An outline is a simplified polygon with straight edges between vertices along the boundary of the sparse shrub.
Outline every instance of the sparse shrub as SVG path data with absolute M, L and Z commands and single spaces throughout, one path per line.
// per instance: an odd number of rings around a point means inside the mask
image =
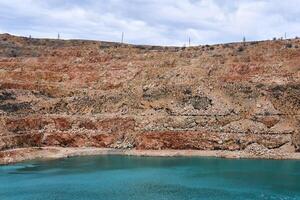
M 205 96 L 190 96 L 184 99 L 184 101 L 185 103 L 190 104 L 195 108 L 193 109 L 202 110 L 207 110 L 212 104 L 213 106 L 213 104 L 212 100 Z
M 229 44 L 225 44 L 224 43 L 223 48 L 227 48 L 230 47 Z
M 16 98 L 14 94 L 15 93 L 9 92 L 3 91 L 5 92 L 0 93 L 0 101 L 11 100 L 15 100 Z
M 241 56 L 241 61 L 244 62 L 250 62 L 251 60 L 249 56 L 243 56 L 242 58 Z
M 167 60 L 162 62 L 160 66 L 163 67 L 167 67 L 165 68 L 172 67 L 176 67 L 176 60 L 174 59 L 172 60 Z
M 17 57 L 18 56 L 18 52 L 16 50 L 12 49 L 13 50 L 8 51 L 7 56 L 10 57 Z
M 183 93 L 186 95 L 191 95 L 192 94 L 192 90 L 188 88 L 188 89 L 183 90 Z
M 273 41 L 276 41 L 278 39 L 275 37 L 274 36 Z
M 212 46 L 208 49 L 212 50 L 216 49 Z
M 245 49 L 241 46 L 239 47 L 238 47 L 237 51 L 239 52 L 243 52 L 244 50 Z
M 250 45 L 254 45 L 258 44 L 258 42 L 251 42 Z
M 287 48 L 292 48 L 292 44 L 290 43 L 289 43 L 284 46 Z
M 212 57 L 214 57 L 219 58 L 223 56 L 219 54 L 218 54 L 213 54 Z

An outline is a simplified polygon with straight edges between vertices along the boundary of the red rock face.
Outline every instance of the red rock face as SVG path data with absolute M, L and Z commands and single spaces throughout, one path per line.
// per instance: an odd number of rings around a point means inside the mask
M 52 133 L 50 134 L 45 136 L 43 140 L 43 145 L 46 146 L 51 146 L 72 147 L 110 147 L 116 140 L 116 136 L 107 134 L 93 135 L 82 133 L 77 134 L 71 133 Z
M 176 132 L 153 132 L 140 134 L 136 139 L 137 149 L 154 149 L 158 150 L 165 149 L 186 149 L 209 150 L 228 150 L 232 151 L 243 150 L 249 145 L 255 143 L 262 145 L 270 149 L 277 148 L 289 142 L 291 137 L 285 136 L 274 136 L 266 134 L 252 134 L 246 135 L 248 134 L 216 133 L 206 133 L 194 131 L 178 131 Z
M 296 150 L 300 150 L 299 128 L 300 117 L 300 41 L 296 39 L 288 41 L 270 41 L 241 44 L 231 44 L 185 48 L 119 45 L 115 43 L 32 39 L 0 34 L 0 151 L 22 147 L 44 147 L 51 146 L 74 147 L 96 147 L 154 149 L 187 149 L 240 151 L 257 144 L 268 149 L 277 149 L 287 144 L 293 145 Z
M 4 150 L 18 148 L 34 147 L 38 147 L 42 145 L 41 142 L 42 136 L 41 134 L 33 133 L 29 133 L 31 134 L 27 134 L 8 136 L 2 136 L 0 139 L 0 150 Z
M 38 118 L 20 118 L 18 119 L 7 119 L 6 122 L 6 127 L 9 132 L 17 133 L 18 132 L 23 132 L 28 131 L 39 130 L 45 127 L 49 122 L 48 122 L 45 120 Z

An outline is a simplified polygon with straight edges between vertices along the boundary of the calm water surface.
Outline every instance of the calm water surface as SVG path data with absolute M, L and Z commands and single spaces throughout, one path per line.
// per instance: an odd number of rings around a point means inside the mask
M 232 160 L 209 158 L 155 158 L 110 156 L 101 156 L 99 157 L 82 157 L 50 161 L 36 161 L 8 166 L 0 166 L 0 200 L 123 200 L 146 200 L 150 199 L 157 200 L 213 199 L 230 200 L 239 199 L 243 200 L 252 199 L 300 199 L 300 161 L 241 160 Z

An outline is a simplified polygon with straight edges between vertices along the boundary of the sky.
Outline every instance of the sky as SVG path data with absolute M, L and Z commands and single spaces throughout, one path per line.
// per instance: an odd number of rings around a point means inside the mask
M 244 36 L 247 41 L 258 40 L 263 40 L 282 37 L 286 34 L 289 39 L 300 35 L 300 0 L 0 0 L 0 33 L 8 33 L 16 35 L 29 36 L 41 38 L 56 38 L 59 32 L 62 39 L 88 39 L 120 42 L 124 31 L 124 42 L 135 44 L 166 45 L 173 45 L 180 46 L 187 45 L 190 37 L 192 45 L 212 44 L 242 41 Z

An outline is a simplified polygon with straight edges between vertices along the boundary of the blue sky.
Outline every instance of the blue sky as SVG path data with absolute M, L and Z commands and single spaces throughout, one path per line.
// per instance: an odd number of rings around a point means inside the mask
M 183 46 L 190 36 L 193 45 L 204 44 L 209 44 L 241 41 L 244 35 L 249 40 L 261 40 L 284 36 L 285 31 L 288 37 L 300 36 L 300 0 L 0 0 L 0 33 L 8 32 L 12 34 L 36 37 L 43 37 L 56 38 L 58 31 L 63 39 L 69 39 L 74 38 L 113 41 L 121 41 L 121 32 L 125 32 L 125 42 L 137 44 L 176 45 Z

